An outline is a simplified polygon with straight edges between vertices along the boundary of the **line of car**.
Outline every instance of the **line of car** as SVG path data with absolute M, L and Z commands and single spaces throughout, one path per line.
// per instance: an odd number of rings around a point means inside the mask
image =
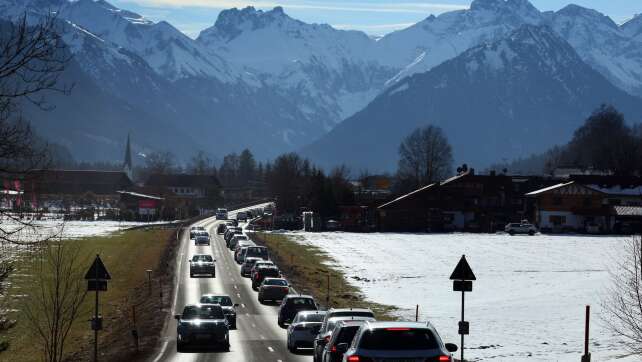
M 237 220 L 224 221 L 216 229 L 217 234 L 222 235 L 226 246 L 233 254 L 234 259 L 240 266 L 240 276 L 252 279 L 252 287 L 257 293 L 257 299 L 262 304 L 272 303 L 279 306 L 277 325 L 287 330 L 287 349 L 293 353 L 299 353 L 304 349 L 311 350 L 314 362 L 372 362 L 376 361 L 431 362 L 452 362 L 451 353 L 457 351 L 457 346 L 449 343 L 444 344 L 433 325 L 427 322 L 391 322 L 377 321 L 373 310 L 361 308 L 346 308 L 323 310 L 312 296 L 297 293 L 283 276 L 277 265 L 271 260 L 268 248 L 254 244 L 243 232 Z M 177 351 L 182 352 L 188 344 L 195 343 L 217 344 L 225 350 L 229 350 L 229 330 L 236 327 L 236 305 L 228 295 L 205 294 L 201 298 L 200 303 L 185 306 L 182 314 L 174 317 L 179 321 L 177 329 Z M 216 276 L 215 261 L 211 255 L 197 254 L 190 259 L 190 278 L 199 275 Z M 195 244 L 199 246 L 197 237 L 206 231 L 193 227 Z

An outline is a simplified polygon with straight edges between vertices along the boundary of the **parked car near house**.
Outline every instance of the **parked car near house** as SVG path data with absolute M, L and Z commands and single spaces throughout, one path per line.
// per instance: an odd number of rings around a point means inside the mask
M 297 313 L 287 330 L 287 347 L 290 352 L 295 352 L 299 348 L 311 348 L 315 337 L 318 333 L 325 315 L 325 311 L 314 310 L 312 311 L 301 311 Z
M 262 304 L 266 301 L 281 301 L 285 296 L 289 294 L 290 289 L 289 284 L 286 279 L 280 278 L 264 278 L 258 290 L 258 301 Z
M 444 344 L 434 327 L 430 323 L 412 322 L 369 322 L 363 324 L 357 332 L 351 345 L 342 342 L 336 346 L 338 352 L 344 352 L 343 361 L 360 361 L 401 360 L 447 362 L 453 362 L 451 353 L 457 351 L 457 346 L 449 343 Z
M 600 226 L 597 223 L 593 222 L 589 222 L 588 224 L 587 222 L 585 229 L 586 229 L 586 233 L 591 234 L 600 234 L 602 230 Z
M 511 235 L 520 234 L 535 235 L 538 231 L 536 227 L 533 224 L 521 222 L 523 223 L 511 223 L 507 224 L 505 228 L 505 232 Z
M 205 347 L 216 346 L 228 351 L 230 346 L 229 339 L 229 328 L 228 323 L 221 306 L 217 304 L 191 304 L 185 306 L 181 314 L 174 316 L 177 321 L 177 338 L 176 340 L 177 352 L 183 352 L 186 347 L 196 345 Z
M 290 324 L 291 324 L 295 316 L 302 311 L 315 311 L 319 309 L 313 297 L 309 295 L 295 295 L 289 294 L 282 301 L 279 309 L 278 320 L 278 325 L 282 328 L 286 328 Z

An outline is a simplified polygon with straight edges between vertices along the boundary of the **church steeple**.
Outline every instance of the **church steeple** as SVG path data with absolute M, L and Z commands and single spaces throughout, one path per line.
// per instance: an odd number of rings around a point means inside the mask
M 130 179 L 132 179 L 132 172 L 133 168 L 131 152 L 130 135 L 128 132 L 126 147 L 124 160 L 123 167 L 123 171 L 127 174 Z

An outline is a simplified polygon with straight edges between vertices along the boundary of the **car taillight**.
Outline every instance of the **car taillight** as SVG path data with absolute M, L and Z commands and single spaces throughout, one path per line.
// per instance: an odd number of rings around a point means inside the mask
M 329 343 L 329 342 L 331 338 L 331 336 L 329 335 L 327 336 L 325 336 L 324 339 L 325 344 Z
M 359 356 L 353 355 L 354 356 L 349 356 L 347 359 L 348 362 L 360 362 L 361 360 Z
M 337 351 L 337 349 L 335 345 L 334 344 L 331 348 L 331 352 L 334 353 L 338 352 Z
M 451 357 L 449 356 L 442 355 L 441 357 L 440 355 L 437 361 L 440 362 L 449 362 L 451 361 Z

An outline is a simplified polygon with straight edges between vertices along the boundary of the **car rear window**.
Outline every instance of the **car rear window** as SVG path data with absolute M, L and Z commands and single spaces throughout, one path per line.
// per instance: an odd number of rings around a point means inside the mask
M 315 306 L 314 302 L 312 299 L 308 298 L 292 298 L 288 300 L 288 304 L 296 306 Z
M 268 279 L 270 280 L 265 280 L 265 285 L 282 286 L 288 286 L 288 284 L 286 280 L 280 279 Z
M 341 329 L 337 337 L 335 344 L 346 343 L 350 344 L 354 338 L 354 337 L 360 326 L 356 325 L 357 326 L 346 326 L 342 328 Z
M 262 256 L 260 257 L 266 256 L 268 255 L 268 251 L 267 248 L 261 247 L 250 247 L 248 251 L 248 255 L 257 256 Z
M 332 313 L 330 317 L 347 317 L 351 316 L 358 317 L 369 317 L 374 318 L 374 314 L 372 312 L 368 311 L 340 311 Z
M 436 338 L 430 330 L 426 329 L 398 328 L 388 328 L 386 329 L 379 329 L 366 331 L 361 339 L 359 348 L 367 349 L 386 350 L 415 350 L 434 349 L 438 348 L 438 344 Z
M 322 313 L 308 313 L 310 314 L 305 314 L 299 315 L 297 322 L 322 322 L 324 318 L 324 314 Z

